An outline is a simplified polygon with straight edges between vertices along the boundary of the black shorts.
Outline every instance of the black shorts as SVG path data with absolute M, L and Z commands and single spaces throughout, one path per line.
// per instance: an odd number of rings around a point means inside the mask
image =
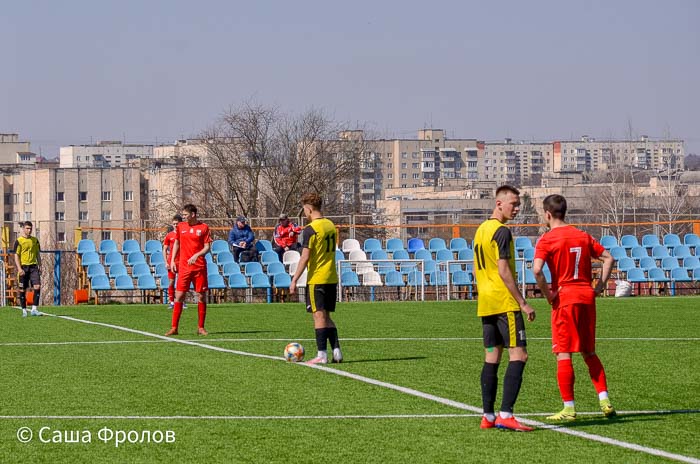
M 337 284 L 308 284 L 307 287 L 306 298 L 307 312 L 313 313 L 319 310 L 324 310 L 330 312 L 334 312 L 337 298 Z
M 521 311 L 515 311 L 482 317 L 483 336 L 484 346 L 487 348 L 498 346 L 503 346 L 508 348 L 517 347 L 526 347 L 526 338 L 524 320 Z
M 31 287 L 35 285 L 40 285 L 40 276 L 39 269 L 37 265 L 28 265 L 26 266 L 22 266 L 22 270 L 24 271 L 24 275 L 18 277 L 18 282 L 19 290 L 24 290 Z

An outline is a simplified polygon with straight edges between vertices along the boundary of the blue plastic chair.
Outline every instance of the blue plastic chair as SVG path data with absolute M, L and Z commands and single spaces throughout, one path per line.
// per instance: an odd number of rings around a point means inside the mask
M 681 244 L 680 238 L 677 234 L 669 233 L 663 236 L 663 245 L 670 248 L 674 247 Z
M 154 252 L 149 255 L 149 262 L 151 266 L 155 266 L 162 263 L 165 264 L 165 258 L 161 251 L 156 251 L 158 252 Z
M 205 256 L 205 261 L 208 263 L 213 263 L 214 261 L 211 253 L 206 253 Z
M 657 267 L 655 259 L 647 256 L 640 259 L 639 263 L 639 267 L 644 270 L 648 272 L 651 269 Z
M 106 275 L 105 269 L 103 265 L 99 263 L 94 263 L 96 264 L 92 264 L 87 267 L 87 277 L 91 279 L 94 277 L 98 275 Z
M 671 269 L 671 280 L 677 282 L 691 282 L 692 278 L 689 276 L 688 269 L 682 267 L 679 267 Z
M 635 264 L 634 260 L 630 258 L 623 258 L 618 261 L 618 270 L 622 272 L 625 272 L 631 269 L 636 267 Z
M 224 264 L 222 271 L 223 275 L 228 277 L 232 275 L 233 274 L 241 274 L 240 265 L 234 261 Z
M 244 263 L 244 275 L 247 277 L 251 277 L 255 274 L 263 274 L 263 270 L 261 264 L 258 262 L 251 262 L 247 263 Z
M 104 255 L 110 252 L 118 252 L 117 246 L 115 242 L 110 239 L 106 239 L 108 240 L 103 240 L 100 242 L 99 253 Z
M 359 278 L 357 274 L 353 271 L 346 271 L 341 274 L 341 286 L 346 287 L 359 287 L 360 285 Z
M 410 257 L 407 250 L 401 249 L 393 252 L 392 259 L 396 260 L 405 259 L 410 259 Z
M 661 259 L 665 258 L 670 256 L 668 249 L 665 246 L 661 245 L 657 245 L 652 248 L 652 257 L 658 260 Z
M 535 248 L 530 248 L 523 250 L 523 257 L 526 261 L 530 262 L 534 261 L 535 252 Z
M 532 242 L 531 241 L 529 237 L 516 237 L 514 246 L 516 251 L 522 251 L 529 248 L 533 248 Z
M 388 255 L 386 251 L 384 250 L 376 250 L 371 253 L 371 258 L 369 259 L 376 260 L 384 260 L 388 259 Z
M 335 251 L 335 260 L 337 261 L 344 260 L 345 258 L 344 254 L 341 250 L 337 249 Z
M 94 264 L 100 263 L 100 258 L 98 253 L 94 251 L 86 251 L 81 257 L 81 265 L 84 267 Z
M 634 283 L 639 283 L 648 282 L 643 269 L 638 268 L 632 268 L 627 271 L 626 278 L 629 282 Z
M 437 264 L 435 261 L 431 260 L 425 260 L 423 264 L 423 272 L 426 276 L 433 272 L 437 270 Z
M 127 255 L 133 252 L 137 251 L 141 251 L 139 242 L 133 239 L 127 239 L 129 240 L 125 240 L 122 244 L 122 254 Z
M 380 275 L 384 275 L 392 271 L 396 271 L 396 264 L 392 262 L 381 262 L 377 264 L 377 271 Z
M 400 272 L 405 275 L 413 271 L 417 271 L 418 269 L 418 263 L 412 262 L 402 262 L 400 265 L 399 273 Z
M 696 256 L 690 256 L 683 259 L 683 267 L 687 268 L 688 269 L 693 269 L 700 268 L 700 257 Z
M 460 286 L 469 285 L 470 287 L 473 283 L 470 272 L 463 271 L 456 271 L 451 274 L 452 278 L 453 285 Z
M 116 252 L 110 252 L 105 255 L 104 260 L 104 264 L 107 266 L 111 266 L 115 264 L 123 264 L 124 262 L 123 257 L 120 253 L 115 251 Z
M 263 253 L 265 251 L 273 251 L 273 249 L 272 245 L 270 241 L 265 239 L 261 239 L 256 242 L 255 246 L 259 253 Z
M 676 245 L 672 250 L 672 256 L 679 258 L 684 258 L 692 256 L 689 246 L 683 245 Z
M 83 254 L 89 252 L 96 252 L 96 248 L 94 243 L 93 240 L 89 239 L 81 239 L 78 244 L 77 250 L 76 250 L 78 254 Z
M 627 255 L 625 249 L 621 247 L 617 246 L 613 247 L 609 250 L 609 251 L 613 258 L 617 260 L 620 260 L 627 257 Z
M 665 257 L 667 258 L 663 258 L 661 264 L 661 268 L 666 271 L 670 271 L 676 268 L 680 268 L 677 257 Z
M 616 237 L 610 235 L 606 235 L 606 236 L 601 237 L 600 243 L 604 248 L 609 250 L 614 247 L 618 246 L 618 242 Z
M 397 271 L 393 270 L 386 273 L 384 278 L 385 286 L 390 287 L 404 287 L 405 283 L 402 274 Z
M 419 238 L 411 238 L 408 242 L 408 250 L 406 250 L 410 253 L 414 253 L 418 250 L 423 249 L 425 249 L 425 246 L 423 240 Z
M 465 248 L 467 249 L 460 250 L 458 254 L 458 260 L 467 261 L 473 261 L 474 257 L 474 253 L 472 248 Z
M 137 289 L 142 290 L 157 290 L 156 282 L 154 277 L 150 273 L 148 274 L 140 275 L 137 277 L 137 281 L 136 285 Z
M 648 280 L 652 282 L 661 283 L 666 283 L 670 281 L 670 280 L 666 275 L 665 271 L 663 269 L 656 267 L 658 268 L 653 268 L 649 269 L 648 274 Z
M 273 276 L 277 274 L 287 274 L 286 269 L 284 265 L 278 261 L 276 262 L 270 263 L 267 267 L 267 273 L 269 276 Z
M 218 266 L 224 266 L 227 264 L 236 262 L 234 260 L 233 254 L 229 251 L 222 251 L 215 256 L 217 256 L 217 260 L 216 261 Z
M 425 249 L 419 249 L 415 252 L 414 257 L 414 259 L 427 260 L 432 260 L 432 255 L 430 251 Z
M 627 250 L 636 247 L 640 246 L 637 237 L 633 235 L 623 235 L 621 238 L 620 242 L 620 246 L 621 246 Z
M 288 289 L 291 284 L 291 276 L 286 273 L 278 273 L 273 276 L 273 287 L 280 289 Z
M 434 259 L 438 262 L 441 262 L 450 261 L 454 260 L 454 256 L 452 250 L 446 249 L 442 249 L 437 251 L 436 258 Z
M 693 269 L 692 275 L 693 281 L 697 281 L 696 282 L 700 281 L 700 267 Z
M 224 278 L 221 274 L 215 273 L 217 274 L 209 274 L 207 277 L 208 289 L 226 289 L 226 284 Z
M 146 263 L 145 257 L 143 253 L 140 251 L 134 251 L 127 256 L 127 264 L 131 265 L 132 266 L 139 263 Z
M 687 233 L 684 237 L 684 245 L 694 248 L 700 247 L 700 237 L 697 235 L 693 233 Z
M 109 278 L 104 274 L 99 274 L 94 276 L 90 280 L 90 285 L 92 290 L 95 291 L 110 290 L 111 288 Z
M 634 259 L 638 261 L 645 257 L 648 257 L 647 249 L 641 246 L 636 246 L 638 247 L 633 247 L 631 250 L 631 257 Z
M 279 256 L 276 252 L 272 251 L 263 251 L 261 255 L 261 263 L 264 265 L 268 265 L 272 263 L 280 263 Z
M 133 266 L 132 271 L 132 275 L 135 279 L 136 278 L 143 275 L 151 275 L 150 267 L 148 264 L 144 263 L 138 263 Z
M 156 240 L 147 240 L 144 247 L 144 253 L 149 255 L 157 252 L 161 252 L 162 254 L 162 244 L 160 241 Z
M 109 277 L 112 279 L 117 279 L 115 278 L 121 275 L 128 275 L 127 269 L 125 265 L 120 263 L 119 264 L 115 264 L 109 267 Z
M 115 290 L 135 290 L 133 281 L 131 277 L 127 275 L 116 276 L 115 283 Z
M 239 273 L 228 274 L 228 282 L 229 288 L 236 289 L 244 289 L 248 288 L 248 284 L 246 278 L 243 274 Z
M 218 273 L 219 270 L 218 265 L 212 262 L 207 262 L 206 265 L 207 270 L 207 274 L 214 274 Z
M 445 271 L 434 271 L 429 274 L 429 284 L 432 286 L 440 285 L 441 286 L 447 285 L 449 281 L 449 274 Z
M 431 238 L 429 241 L 428 245 L 428 249 L 432 252 L 436 252 L 440 250 L 444 250 L 448 248 L 447 247 L 445 240 L 441 238 Z
M 404 246 L 402 240 L 398 238 L 392 238 L 387 241 L 386 246 L 386 251 L 391 253 L 395 252 L 399 250 L 403 250 Z
M 642 246 L 648 249 L 652 249 L 653 247 L 661 244 L 657 235 L 655 234 L 647 234 L 642 237 Z
M 363 250 L 368 254 L 369 254 L 375 251 L 382 250 L 382 246 L 380 241 L 378 239 L 374 238 L 369 238 L 364 241 L 363 248 Z
M 458 237 L 450 240 L 450 242 L 449 249 L 453 251 L 458 253 L 461 250 L 469 248 L 468 244 L 465 238 Z
M 217 255 L 222 252 L 230 252 L 229 245 L 227 241 L 223 240 L 214 240 L 212 243 L 211 248 L 210 250 L 212 254 Z
M 164 276 L 168 277 L 167 276 L 168 272 L 164 262 L 163 264 L 157 264 L 155 267 L 154 273 L 156 277 L 161 278 Z
M 425 275 L 420 272 L 418 269 L 412 271 L 407 274 L 407 284 L 410 286 L 418 286 L 422 284 L 425 285 L 426 283 L 425 279 Z

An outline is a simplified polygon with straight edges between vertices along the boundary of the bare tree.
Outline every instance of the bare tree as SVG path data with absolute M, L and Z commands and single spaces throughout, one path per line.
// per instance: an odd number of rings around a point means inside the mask
M 607 171 L 602 174 L 602 179 L 598 179 L 603 185 L 591 199 L 589 214 L 600 217 L 600 222 L 608 224 L 613 234 L 619 239 L 624 233 L 624 223 L 629 217 L 630 213 L 636 212 L 636 193 L 632 178 L 632 170 L 624 169 Z

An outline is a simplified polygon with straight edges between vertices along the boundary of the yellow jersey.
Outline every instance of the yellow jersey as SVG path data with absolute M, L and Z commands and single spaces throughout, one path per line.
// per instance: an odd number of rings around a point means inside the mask
M 335 260 L 335 254 L 337 239 L 337 235 L 336 228 L 333 222 L 325 218 L 320 218 L 314 220 L 306 226 L 302 233 L 302 246 L 310 250 L 309 260 L 307 266 L 308 271 L 307 284 L 338 284 L 338 279 Z
M 26 237 L 18 236 L 14 245 L 14 251 L 19 256 L 21 265 L 23 266 L 34 265 L 38 265 L 38 258 L 40 250 L 39 242 L 37 238 L 33 236 Z
M 507 259 L 515 280 L 515 253 L 514 244 L 511 232 L 505 225 L 495 218 L 491 218 L 480 225 L 476 232 L 474 240 L 474 253 L 475 275 L 478 294 L 478 316 L 483 317 L 508 312 L 520 311 L 519 305 L 505 285 L 498 272 L 498 260 Z

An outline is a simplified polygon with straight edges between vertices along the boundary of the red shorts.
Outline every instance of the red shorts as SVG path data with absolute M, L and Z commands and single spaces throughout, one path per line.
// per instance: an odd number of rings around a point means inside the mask
M 595 351 L 595 338 L 596 316 L 595 304 L 590 304 L 574 303 L 576 304 L 562 305 L 557 309 L 552 311 L 551 326 L 552 324 L 552 351 L 555 353 L 569 353 L 588 352 L 590 353 Z
M 206 292 L 208 288 L 207 270 L 204 268 L 202 269 L 183 269 L 179 270 L 176 288 L 176 291 L 181 292 L 188 292 L 192 283 L 194 285 L 195 292 L 200 293 Z

